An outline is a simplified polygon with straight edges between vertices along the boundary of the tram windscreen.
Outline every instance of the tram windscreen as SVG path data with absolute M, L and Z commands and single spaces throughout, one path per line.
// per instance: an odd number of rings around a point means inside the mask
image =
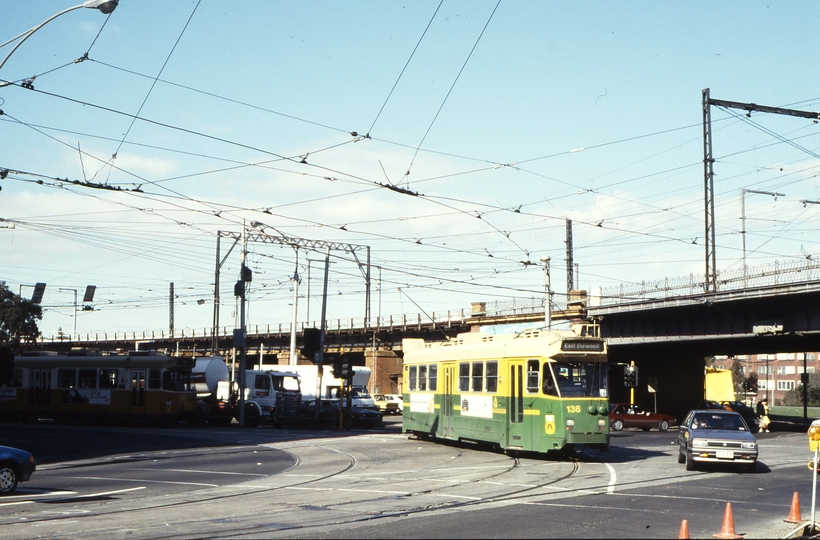
M 577 362 L 559 361 L 550 363 L 544 363 L 543 376 L 543 392 L 548 395 L 553 395 L 563 397 L 608 397 L 607 364 L 603 362 Z

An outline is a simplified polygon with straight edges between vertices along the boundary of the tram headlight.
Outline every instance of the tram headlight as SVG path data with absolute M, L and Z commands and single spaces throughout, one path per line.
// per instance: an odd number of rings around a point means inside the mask
M 569 431 L 573 431 L 574 429 L 574 419 L 569 418 L 569 419 L 566 420 L 566 430 Z
M 607 422 L 605 419 L 601 418 L 599 419 L 598 420 L 598 430 L 600 431 L 604 431 L 606 426 Z

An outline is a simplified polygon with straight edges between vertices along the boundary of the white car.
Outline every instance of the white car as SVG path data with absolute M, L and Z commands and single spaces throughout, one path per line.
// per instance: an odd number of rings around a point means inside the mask
M 376 394 L 374 396 L 375 402 L 380 411 L 385 414 L 402 414 L 403 410 L 403 401 L 401 395 L 389 394 Z

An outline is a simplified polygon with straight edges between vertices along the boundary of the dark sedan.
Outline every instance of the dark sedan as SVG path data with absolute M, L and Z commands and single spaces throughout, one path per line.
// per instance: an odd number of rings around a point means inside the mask
M 610 406 L 611 411 L 610 416 L 610 426 L 612 431 L 619 431 L 623 429 L 632 427 L 642 429 L 646 431 L 655 428 L 661 431 L 666 431 L 669 427 L 677 424 L 676 418 L 670 415 L 650 412 L 637 405 L 612 403 Z
M 345 424 L 345 427 L 372 427 L 383 422 L 383 414 L 375 410 L 358 407 L 352 407 L 350 413 L 350 422 Z M 322 399 L 319 418 L 323 423 L 333 423 L 338 424 L 339 421 L 340 407 L 338 399 Z M 305 409 L 306 415 L 309 418 L 315 414 L 315 402 L 308 402 Z
M 751 473 L 755 470 L 758 457 L 758 446 L 755 438 L 741 415 L 733 411 L 715 409 L 691 410 L 681 425 L 678 437 L 678 463 L 686 463 L 686 470 L 695 470 L 698 464 L 705 463 L 734 464 L 742 466 Z
M 29 480 L 36 467 L 32 454 L 26 451 L 10 447 L 0 446 L 0 495 L 6 495 L 14 492 L 20 482 Z

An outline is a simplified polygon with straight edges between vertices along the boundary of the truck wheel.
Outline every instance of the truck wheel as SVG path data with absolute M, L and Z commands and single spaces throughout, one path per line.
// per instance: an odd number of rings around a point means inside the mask
M 245 427 L 255 428 L 258 427 L 261 421 L 261 411 L 256 403 L 245 403 Z

